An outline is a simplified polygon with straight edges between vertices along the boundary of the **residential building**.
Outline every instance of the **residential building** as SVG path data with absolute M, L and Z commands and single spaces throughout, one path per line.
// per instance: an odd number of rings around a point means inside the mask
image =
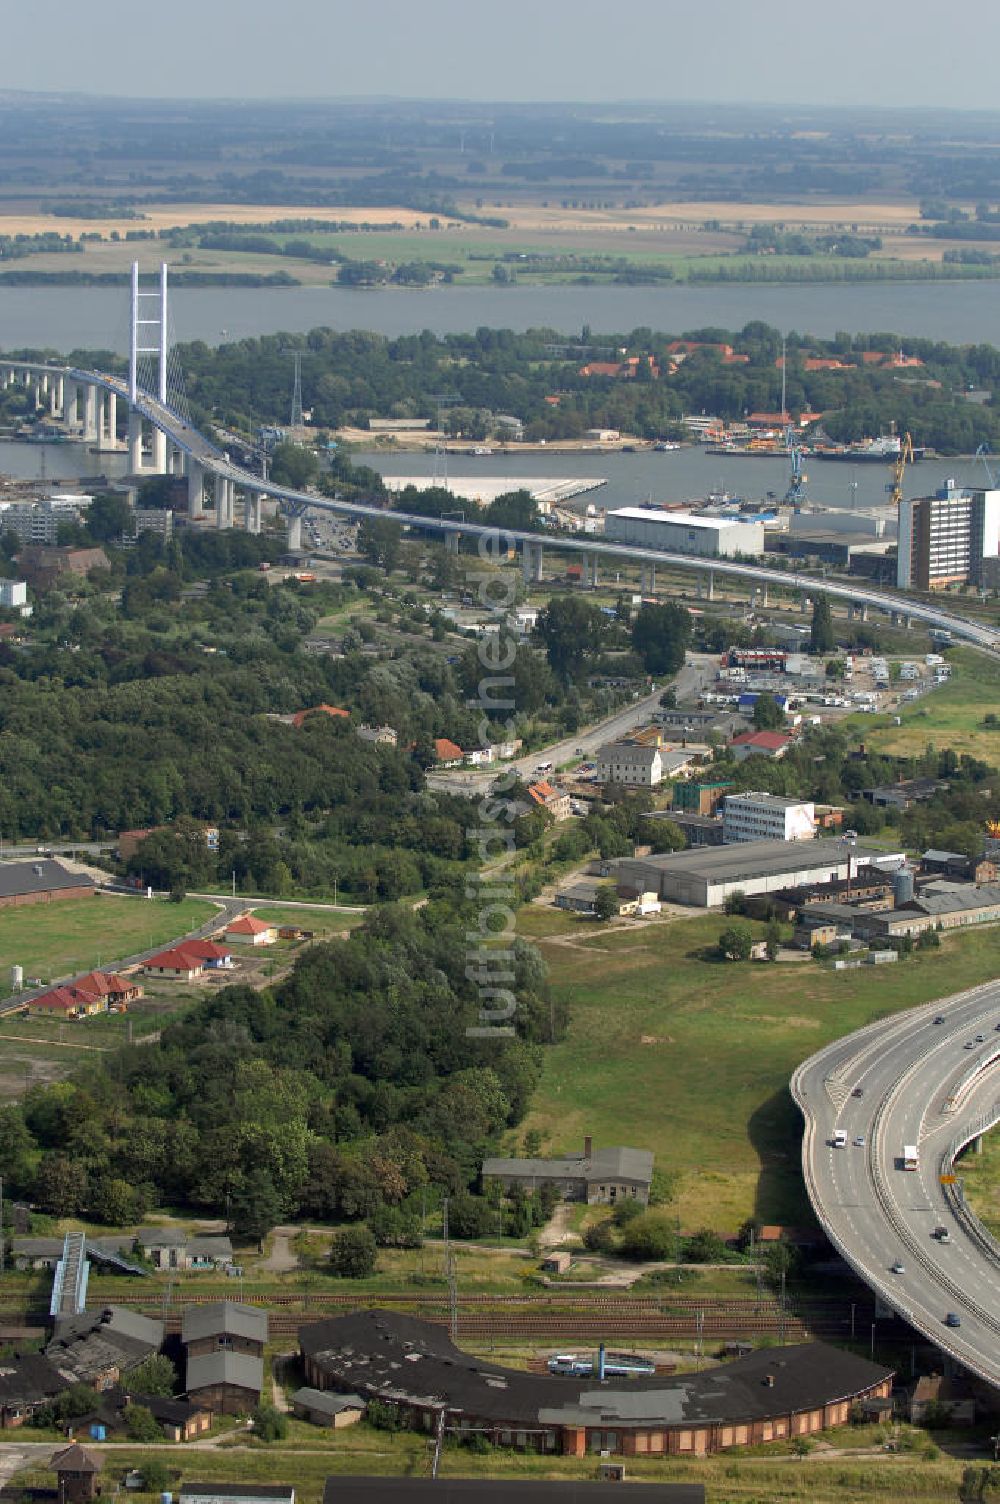
M 606 745 L 597 752 L 594 760 L 596 776 L 599 782 L 621 784 L 647 788 L 656 787 L 663 779 L 663 765 L 659 747 L 627 742 L 614 742 Z
M 734 738 L 732 743 L 733 753 L 736 761 L 741 762 L 752 756 L 761 756 L 778 759 L 784 756 L 792 742 L 792 737 L 782 732 L 761 730 L 742 733 Z
M 36 860 L 0 863 L 0 908 L 15 907 L 93 897 L 97 891 L 93 878 L 82 873 L 73 872 L 56 860 L 40 858 Z
M 795 885 L 834 881 L 863 871 L 872 863 L 884 864 L 887 870 L 903 862 L 903 852 L 891 853 L 829 839 L 806 841 L 767 840 L 693 849 L 681 852 L 620 860 L 617 871 L 619 892 L 656 891 L 658 898 L 703 908 L 721 906 L 727 897 L 735 893 L 745 894 L 776 893 Z
M 463 750 L 455 743 L 447 738 L 436 738 L 433 743 L 435 758 L 439 767 L 444 768 L 454 767 L 460 765 L 464 756 Z
M 82 509 L 89 505 L 90 497 L 58 499 L 53 497 L 11 502 L 0 508 L 0 531 L 14 532 L 25 546 L 52 545 L 57 544 L 59 525 L 65 523 L 77 524 L 82 521 Z
M 609 541 L 630 544 L 651 549 L 709 557 L 759 557 L 764 551 L 764 528 L 762 523 L 707 516 L 682 511 L 672 512 L 656 509 L 630 507 L 607 512 L 604 534 Z
M 571 814 L 571 802 L 569 794 L 556 788 L 545 780 L 528 787 L 528 794 L 537 806 L 548 811 L 557 823 L 569 818 Z
M 229 941 L 254 947 L 270 946 L 277 941 L 278 935 L 276 927 L 250 914 L 246 914 L 228 923 L 224 931 L 224 938 Z
M 442 1326 L 385 1310 L 369 1310 L 309 1323 L 298 1330 L 307 1384 L 397 1405 L 417 1431 L 433 1435 L 443 1409 L 457 1431 L 480 1435 L 497 1445 L 565 1456 L 693 1457 L 763 1442 L 805 1436 L 849 1423 L 854 1404 L 891 1393 L 894 1371 L 869 1359 L 820 1342 L 764 1348 L 704 1371 L 596 1382 L 590 1377 L 536 1375 L 501 1367 L 456 1348 Z M 600 1485 L 586 1482 L 588 1494 Z
M 649 1151 L 622 1147 L 594 1151 L 590 1136 L 585 1139 L 582 1153 L 557 1159 L 529 1159 L 490 1157 L 484 1161 L 482 1172 L 483 1181 L 497 1181 L 508 1191 L 515 1185 L 529 1191 L 547 1183 L 554 1186 L 565 1200 L 585 1201 L 589 1204 L 613 1204 L 622 1200 L 635 1200 L 643 1204 L 648 1202 L 653 1170 L 653 1155 Z
M 725 711 L 708 708 L 702 709 L 691 707 L 661 707 L 653 712 L 653 720 L 675 737 L 688 738 L 694 736 L 704 741 L 711 732 L 728 740 L 740 730 L 745 728 L 746 722 L 742 717 Z
M 30 1000 L 29 1012 L 68 1018 L 82 1018 L 109 1011 L 125 1011 L 129 1004 L 142 996 L 142 988 L 130 977 L 124 977 L 114 973 L 92 972 L 75 982 L 50 990 Z
M 157 954 L 144 963 L 143 968 L 146 973 L 174 980 L 191 981 L 202 975 L 205 970 L 230 970 L 233 965 L 231 948 L 204 940 L 191 940 Z
M 0 1372 L 0 1429 L 17 1428 L 29 1421 L 35 1413 L 70 1385 L 70 1381 L 61 1375 L 53 1364 L 40 1353 L 16 1353 L 6 1360 Z
M 991 583 L 997 572 L 1000 549 L 1000 489 L 962 488 L 950 480 L 932 496 L 903 500 L 899 509 L 899 532 L 896 582 L 901 588 L 925 590 L 966 583 L 982 584 Z
M 396 747 L 398 743 L 398 733 L 392 726 L 386 725 L 374 727 L 360 724 L 356 729 L 358 736 L 363 740 L 384 746 Z
M 812 802 L 779 797 L 768 792 L 749 792 L 726 795 L 723 807 L 723 839 L 727 842 L 744 842 L 760 840 L 812 840 L 816 833 L 814 807 Z
M 291 1397 L 291 1409 L 296 1416 L 317 1425 L 341 1429 L 356 1423 L 363 1416 L 366 1406 L 366 1401 L 356 1394 L 339 1394 L 306 1386 L 297 1390 Z
M 592 881 L 579 880 L 557 890 L 553 900 L 554 906 L 570 912 L 592 915 L 596 913 L 596 895 L 600 883 Z
M 152 533 L 166 540 L 172 538 L 174 530 L 175 514 L 170 508 L 135 508 L 132 514 L 132 527 L 134 536 L 138 537 L 145 533 Z
M 25 581 L 8 579 L 0 579 L 0 608 L 10 610 L 19 610 L 27 606 L 27 585 Z M 0 515 L 0 524 L 2 524 L 2 515 Z
M 335 719 L 349 719 L 350 713 L 345 709 L 323 703 L 316 706 L 310 707 L 293 713 L 289 719 L 291 725 L 299 729 L 311 716 L 320 715 Z

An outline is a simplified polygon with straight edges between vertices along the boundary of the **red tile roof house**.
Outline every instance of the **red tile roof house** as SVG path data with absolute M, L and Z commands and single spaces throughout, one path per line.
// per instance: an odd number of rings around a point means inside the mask
M 142 996 L 142 989 L 130 978 L 99 972 L 93 972 L 75 982 L 55 988 L 35 999 L 29 1006 L 31 1012 L 77 1019 L 108 1011 L 111 1007 L 124 1009 L 128 1002 Z
M 760 755 L 776 759 L 782 757 L 794 739 L 784 733 L 773 731 L 753 731 L 740 734 L 733 739 L 732 745 L 737 762 L 754 755 Z
M 436 738 L 433 742 L 436 759 L 439 765 L 446 767 L 459 765 L 463 761 L 464 755 L 463 750 L 451 740 L 446 738 Z
M 256 947 L 274 944 L 277 939 L 277 931 L 275 927 L 253 915 L 244 915 L 227 924 L 224 933 L 226 939 Z
M 332 706 L 324 703 L 319 705 L 298 711 L 291 716 L 291 724 L 299 729 L 309 717 L 317 714 L 321 714 L 330 717 L 349 719 L 349 712 L 343 708 Z
M 202 975 L 205 969 L 232 969 L 232 954 L 229 949 L 208 941 L 190 941 L 157 954 L 144 963 L 144 969 L 147 973 L 167 978 L 191 981 Z

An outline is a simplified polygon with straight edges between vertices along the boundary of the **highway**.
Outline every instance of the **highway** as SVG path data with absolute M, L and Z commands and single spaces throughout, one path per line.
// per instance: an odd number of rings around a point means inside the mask
M 834 1246 L 888 1306 L 973 1373 L 1000 1388 L 1000 1250 L 940 1174 L 951 1167 L 950 1153 L 1000 1118 L 1000 983 L 991 983 L 878 1022 L 826 1047 L 797 1068 L 790 1087 L 805 1120 L 801 1162 L 812 1207 Z M 902 1169 L 904 1145 L 917 1145 L 919 1169 Z M 846 1147 L 832 1145 L 836 1128 L 847 1133 Z M 937 1227 L 947 1228 L 947 1240 L 934 1236 Z M 948 1325 L 949 1312 L 958 1317 L 959 1325 Z
M 505 546 L 548 547 L 614 562 L 651 564 L 740 579 L 762 588 L 770 586 L 801 592 L 808 597 L 820 593 L 852 605 L 905 614 L 932 627 L 950 631 L 954 637 L 990 651 L 1000 650 L 1000 630 L 977 623 L 931 604 L 888 591 L 871 589 L 862 581 L 831 580 L 732 559 L 705 558 L 572 535 L 504 530 L 500 535 Z M 390 517 L 403 525 L 446 534 L 474 537 L 494 542 L 487 557 L 494 560 L 498 530 L 485 524 L 419 516 L 362 503 L 338 500 L 279 486 L 238 466 L 170 406 L 141 391 L 134 407 L 181 451 L 203 467 L 206 474 L 224 476 L 244 491 L 274 499 L 291 515 L 300 515 L 306 506 L 358 519 Z M 110 374 L 64 366 L 12 361 L 12 365 L 35 374 L 61 375 L 77 382 L 98 386 L 129 402 L 127 381 Z

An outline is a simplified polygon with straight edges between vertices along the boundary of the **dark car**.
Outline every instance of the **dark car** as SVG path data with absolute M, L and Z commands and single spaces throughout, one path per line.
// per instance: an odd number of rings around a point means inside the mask
M 854 1088 L 852 1092 L 852 1097 L 857 1098 L 863 1098 L 864 1092 L 863 1088 L 859 1086 Z
M 961 1326 L 961 1319 L 960 1315 L 954 1312 L 948 1312 L 945 1318 L 945 1325 L 951 1328 L 956 1328 Z

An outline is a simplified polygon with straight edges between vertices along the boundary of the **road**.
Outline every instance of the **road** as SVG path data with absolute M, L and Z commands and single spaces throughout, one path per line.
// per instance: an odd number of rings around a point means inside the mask
M 713 677 L 717 663 L 717 655 L 688 653 L 685 665 L 673 680 L 665 680 L 651 693 L 616 711 L 610 716 L 569 736 L 510 761 L 479 772 L 459 769 L 427 773 L 428 786 L 457 793 L 476 795 L 486 792 L 499 776 L 514 771 L 521 779 L 532 778 L 541 763 L 550 761 L 554 768 L 580 757 L 589 758 L 608 742 L 621 738 L 650 721 L 653 711 L 659 707 L 662 693 L 672 684 L 678 701 L 696 699 Z
M 802 1153 L 803 1173 L 813 1208 L 835 1247 L 889 1307 L 974 1373 L 1000 1388 L 1000 1250 L 939 1179 L 955 1141 L 968 1142 L 983 1125 L 1000 1119 L 997 1066 L 1000 1061 L 1000 983 L 991 983 L 878 1022 L 823 1049 L 798 1068 L 790 1085 L 806 1123 Z M 918 1171 L 902 1169 L 903 1145 L 918 1146 Z M 834 1128 L 847 1132 L 847 1147 L 832 1147 Z M 938 1226 L 949 1229 L 947 1243 L 933 1236 Z M 945 1325 L 948 1312 L 959 1316 L 960 1327 Z M 891 1272 L 898 1260 L 904 1272 Z

